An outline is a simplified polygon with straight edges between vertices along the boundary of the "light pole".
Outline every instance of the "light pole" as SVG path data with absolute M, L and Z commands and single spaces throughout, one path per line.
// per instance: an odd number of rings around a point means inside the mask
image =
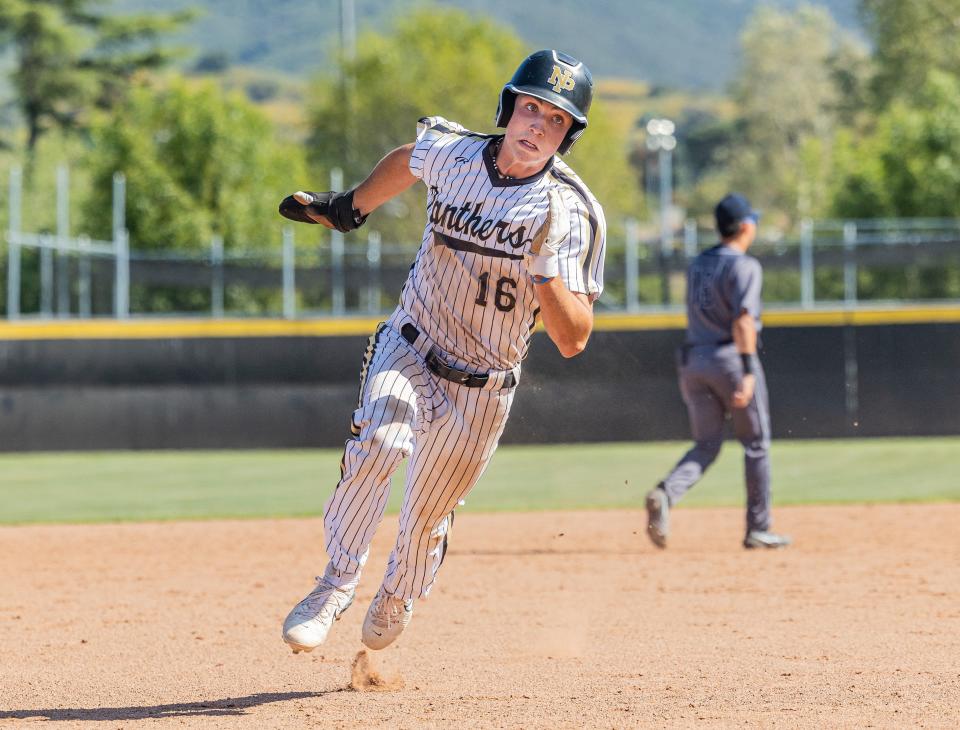
M 664 305 L 670 305 L 669 259 L 672 254 L 672 230 L 670 218 L 670 211 L 672 203 L 672 151 L 676 148 L 675 125 L 671 120 L 655 118 L 648 121 L 646 128 L 647 134 L 646 145 L 649 151 L 658 151 L 660 219 L 660 256 L 662 297 Z
M 354 6 L 354 0 L 340 0 L 340 41 L 341 53 L 346 60 L 351 62 L 355 60 L 356 54 L 356 26 Z
M 355 154 L 354 145 L 354 80 L 356 53 L 356 25 L 354 0 L 339 0 L 340 37 L 340 74 L 342 106 L 344 115 L 344 164 L 349 177 L 355 174 L 353 163 Z

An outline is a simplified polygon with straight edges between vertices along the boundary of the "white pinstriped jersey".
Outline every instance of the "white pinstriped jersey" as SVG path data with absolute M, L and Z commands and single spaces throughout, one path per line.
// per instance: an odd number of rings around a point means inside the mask
M 535 293 L 522 258 L 547 216 L 549 188 L 558 188 L 571 220 L 570 235 L 560 246 L 560 275 L 569 290 L 596 298 L 602 292 L 606 226 L 601 206 L 573 170 L 556 156 L 541 173 L 522 179 L 502 179 L 494 169 L 491 149 L 499 136 L 477 134 L 438 116 L 419 120 L 416 146 L 411 154 L 410 171 L 428 186 L 427 220 L 422 243 L 401 295 L 401 307 L 448 356 L 451 365 L 476 370 L 507 370 L 517 367 L 526 354 L 539 311 Z

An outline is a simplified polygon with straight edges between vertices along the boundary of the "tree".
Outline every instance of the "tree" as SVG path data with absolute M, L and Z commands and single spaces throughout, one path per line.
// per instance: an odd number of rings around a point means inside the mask
M 112 178 L 118 170 L 126 175 L 126 222 L 132 250 L 175 251 L 189 256 L 208 253 L 213 234 L 221 236 L 227 253 L 280 246 L 280 220 L 276 205 L 291 189 L 292 181 L 305 178 L 302 154 L 294 145 L 279 143 L 267 118 L 239 93 L 228 94 L 209 82 L 191 84 L 175 78 L 161 89 L 139 84 L 116 110 L 97 114 L 91 129 L 92 146 L 87 161 L 91 178 L 90 193 L 85 205 L 82 226 L 98 238 L 110 237 Z M 130 295 L 138 311 L 184 311 L 209 309 L 208 293 L 195 287 L 135 287 Z M 228 306 L 256 311 L 277 307 L 277 292 L 234 290 L 228 289 Z M 316 241 L 317 231 L 302 230 L 298 242 Z
M 277 203 L 288 193 L 292 181 L 304 177 L 302 157 L 294 147 L 276 142 L 271 125 L 258 109 L 239 94 L 226 94 L 209 82 L 192 87 L 182 80 L 173 80 L 165 89 L 138 86 L 114 113 L 98 115 L 91 130 L 93 145 L 88 160 L 92 177 L 92 193 L 86 209 L 87 228 L 95 235 L 106 237 L 110 229 L 110 201 L 113 173 L 121 171 L 127 176 L 127 223 L 133 248 L 205 251 L 213 234 L 221 234 L 228 249 L 277 243 Z
M 819 213 L 828 203 L 825 194 L 829 165 L 830 145 L 841 100 L 837 86 L 838 75 L 837 58 L 851 55 L 852 40 L 843 36 L 826 9 L 802 4 L 795 12 L 779 11 L 769 6 L 761 6 L 750 18 L 741 37 L 742 62 L 734 90 L 741 121 L 742 136 L 730 159 L 732 185 L 750 194 L 756 204 L 776 213 L 782 226 L 786 227 L 798 218 Z
M 315 80 L 311 93 L 309 153 L 317 180 L 327 180 L 332 167 L 344 169 L 346 185 L 358 183 L 388 150 L 414 140 L 416 120 L 427 115 L 441 115 L 479 132 L 494 132 L 494 117 L 502 87 L 529 51 L 510 29 L 456 10 L 433 7 L 401 18 L 387 34 L 367 33 L 358 41 L 358 55 L 354 61 L 341 60 L 337 74 Z M 619 223 L 617 212 L 633 207 L 636 191 L 626 163 L 627 143 L 614 130 L 595 96 L 587 131 L 571 152 L 570 161 L 605 206 L 610 222 Z M 419 241 L 423 219 L 408 212 L 422 207 L 422 194 L 415 190 L 397 199 L 370 223 L 394 240 Z
M 858 40 L 846 35 L 841 35 L 837 46 L 828 61 L 829 70 L 836 90 L 836 96 L 833 108 L 836 123 L 840 125 L 861 128 L 867 127 L 872 121 L 872 112 L 870 104 L 870 84 L 876 67 L 867 47 Z
M 161 67 L 171 59 L 173 53 L 159 46 L 160 39 L 193 17 L 192 13 L 184 12 L 171 15 L 100 15 L 94 9 L 100 0 L 0 0 L 0 44 L 14 46 L 16 59 L 12 80 L 27 129 L 27 150 L 31 156 L 41 135 L 51 128 L 72 129 L 82 124 L 94 106 L 107 107 L 118 102 L 132 77 L 141 70 Z
M 877 119 L 875 132 L 867 137 L 858 139 L 848 134 L 839 137 L 836 169 L 833 175 L 837 182 L 833 197 L 833 214 L 842 217 L 913 217 L 917 216 L 960 217 L 960 78 L 937 70 L 931 70 L 911 101 L 903 99 L 895 101 Z
M 960 45 L 956 42 L 960 33 L 960 0 L 861 0 L 861 14 L 873 40 L 877 71 L 872 84 L 877 110 L 883 110 L 894 97 L 911 98 L 924 86 L 929 71 L 934 70 L 960 77 Z

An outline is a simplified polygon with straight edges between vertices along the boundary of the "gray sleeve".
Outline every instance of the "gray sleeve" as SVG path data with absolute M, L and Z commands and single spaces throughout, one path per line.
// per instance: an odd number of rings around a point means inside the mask
M 748 313 L 756 319 L 760 318 L 761 308 L 762 270 L 760 263 L 755 259 L 745 257 L 740 260 L 731 273 L 730 302 L 733 316 L 737 317 L 744 313 Z

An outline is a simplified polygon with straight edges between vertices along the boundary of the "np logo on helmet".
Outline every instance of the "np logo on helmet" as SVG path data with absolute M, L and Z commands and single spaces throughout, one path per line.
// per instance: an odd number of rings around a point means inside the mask
M 547 83 L 553 86 L 554 92 L 567 91 L 572 91 L 575 87 L 576 83 L 573 78 L 572 71 L 562 69 L 558 66 L 554 65 L 550 76 Z

